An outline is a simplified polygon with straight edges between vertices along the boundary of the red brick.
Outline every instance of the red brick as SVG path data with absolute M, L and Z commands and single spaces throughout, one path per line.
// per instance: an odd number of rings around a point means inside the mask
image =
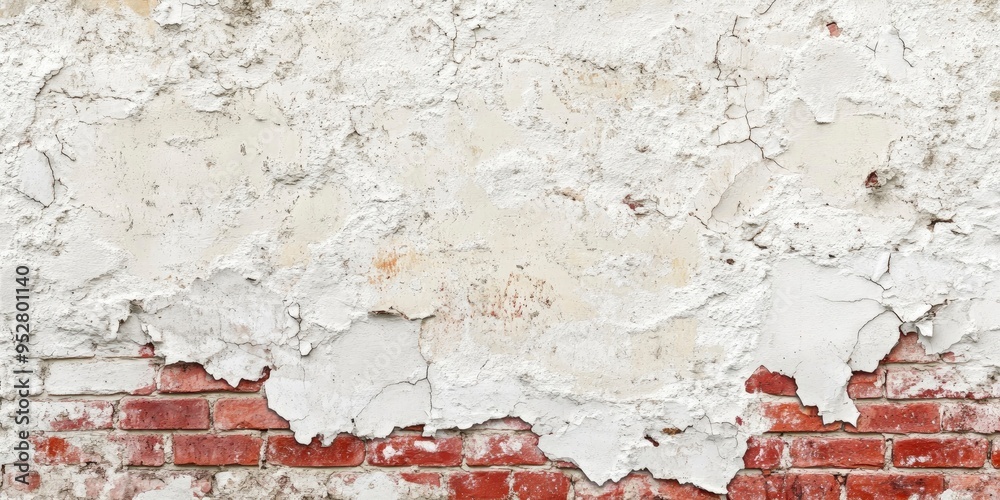
M 585 477 L 580 476 L 574 483 L 574 495 L 573 500 L 617 500 L 626 498 L 625 491 L 626 481 L 624 480 L 617 482 L 608 481 L 602 485 L 598 485 Z M 632 494 L 630 498 L 641 498 L 641 494 Z
M 951 431 L 987 433 L 1000 432 L 1000 405 L 993 403 L 961 403 L 943 406 L 942 430 Z
M 991 462 L 994 467 L 1000 469 L 1000 440 L 994 440 L 992 444 L 991 458 Z
M 73 431 L 110 429 L 113 425 L 113 404 L 109 401 L 74 401 L 60 400 L 58 401 L 40 401 L 35 403 L 32 409 L 37 417 L 39 430 L 50 431 Z
M 142 493 L 165 489 L 171 481 L 178 479 L 191 482 L 191 489 L 194 497 L 201 498 L 209 493 L 212 488 L 213 472 L 200 470 L 168 471 L 160 469 L 154 470 L 138 470 L 134 469 L 115 473 L 90 475 L 85 481 L 87 498 L 132 499 L 137 498 Z M 153 495 L 161 495 L 164 493 L 160 492 Z
M 41 465 L 62 465 L 81 464 L 89 462 L 104 462 L 103 456 L 80 445 L 78 439 L 69 439 L 57 436 L 36 436 L 31 439 L 34 446 L 34 462 Z
M 661 499 L 670 500 L 718 500 L 720 495 L 709 492 L 688 484 L 682 484 L 674 480 L 657 480 L 650 478 L 652 497 L 653 500 Z
M 190 469 L 182 471 L 172 471 L 160 469 L 133 469 L 105 474 L 101 473 L 95 474 L 85 472 L 81 475 L 84 483 L 86 498 L 128 499 L 139 498 L 140 494 L 150 491 L 162 490 L 168 487 L 169 483 L 178 479 L 191 483 L 191 494 L 186 498 L 201 498 L 212 490 L 212 481 L 213 471 Z M 163 495 L 163 492 L 157 492 L 157 496 Z
M 795 402 L 787 402 L 777 403 L 769 402 L 762 405 L 763 416 L 773 421 L 769 432 L 832 432 L 840 429 L 840 423 L 823 424 L 822 419 L 818 414 L 818 410 L 814 407 L 804 407 Z
M 690 485 L 683 485 L 673 480 L 658 480 L 653 478 L 647 473 L 632 473 L 617 482 L 609 481 L 602 485 L 598 485 L 582 476 L 574 481 L 574 500 L 620 500 L 624 499 L 649 500 L 665 499 L 670 500 L 718 500 L 720 496 Z
M 138 356 L 142 358 L 151 358 L 155 357 L 155 348 L 153 343 L 148 343 L 139 347 Z
M 175 399 L 135 398 L 123 399 L 119 407 L 119 428 L 123 429 L 170 430 L 204 430 L 209 428 L 209 406 L 206 400 L 198 398 Z
M 91 463 L 108 464 L 119 464 L 134 466 L 159 466 L 164 464 L 164 438 L 159 435 L 151 435 L 115 433 L 98 435 L 84 435 L 76 434 L 68 437 L 39 435 L 32 438 L 35 449 L 35 462 L 44 465 L 71 465 Z
M 201 365 L 194 363 L 177 363 L 164 367 L 160 375 L 159 391 L 163 393 L 223 392 L 258 392 L 268 376 L 267 372 L 257 381 L 242 380 L 235 388 L 224 380 L 213 378 Z
M 888 363 L 926 363 L 938 361 L 940 357 L 937 355 L 927 355 L 922 345 L 918 342 L 918 334 L 912 333 L 911 334 L 901 335 L 897 344 L 884 359 L 883 362 Z
M 787 376 L 776 372 L 772 372 L 761 366 L 746 380 L 745 385 L 746 392 L 751 393 L 763 393 L 775 395 L 793 396 L 796 394 L 797 386 L 793 378 Z
M 379 466 L 406 466 L 410 465 L 427 466 L 457 466 L 462 464 L 462 437 L 431 438 L 418 436 L 391 436 L 384 439 L 371 440 L 368 444 L 367 456 L 369 464 Z
M 545 455 L 538 447 L 538 436 L 528 433 L 518 434 L 475 434 L 465 437 L 465 450 L 466 464 L 472 466 L 497 465 L 541 465 L 547 462 Z
M 869 404 L 857 405 L 860 413 L 856 427 L 849 424 L 845 425 L 845 429 L 849 432 L 908 433 L 935 433 L 941 431 L 941 424 L 940 411 L 937 403 L 890 403 L 888 404 Z
M 221 399 L 215 403 L 214 422 L 216 429 L 224 430 L 245 429 L 289 429 L 289 423 L 268 407 L 266 399 L 260 398 L 232 398 L 230 399 Z
M 173 439 L 173 447 L 174 463 L 178 465 L 258 465 L 260 457 L 260 452 L 263 440 L 255 436 L 242 435 L 174 434 Z
M 793 467 L 830 467 L 845 468 L 868 467 L 880 467 L 884 464 L 885 446 L 883 439 L 865 438 L 797 438 L 792 441 L 789 449 Z
M 987 457 L 988 443 L 986 439 L 972 438 L 948 438 L 944 439 L 922 438 L 896 438 L 893 445 L 893 464 L 897 467 L 952 467 L 975 468 L 983 466 Z
M 885 372 L 884 368 L 878 368 L 875 372 L 871 373 L 861 372 L 854 372 L 848 384 L 847 389 L 849 397 L 856 399 L 861 399 L 880 398 L 884 396 Z
M 513 491 L 518 500 L 567 500 L 570 489 L 570 479 L 560 472 L 541 472 L 514 472 L 513 477 Z
M 991 397 L 1000 397 L 1000 382 L 993 380 L 990 376 L 991 368 L 963 365 L 927 366 L 888 366 L 886 376 L 886 396 L 891 399 L 953 398 L 960 399 L 983 399 Z
M 841 486 L 836 477 L 830 474 L 772 474 L 767 476 L 755 475 L 739 475 L 731 481 L 728 487 L 728 500 L 789 500 L 798 499 L 821 500 L 839 500 L 841 495 Z
M 754 436 L 749 438 L 748 443 L 748 447 L 743 459 L 745 467 L 751 469 L 775 469 L 779 467 L 785 444 L 782 439 L 773 437 L 758 437 Z
M 856 474 L 848 474 L 847 483 L 847 498 L 853 500 L 927 500 L 939 498 L 945 488 L 944 478 L 939 475 L 905 475 L 883 474 Z
M 269 436 L 266 459 L 268 463 L 297 467 L 343 467 L 360 465 L 365 459 L 365 446 L 363 441 L 351 435 L 341 434 L 334 439 L 330 446 L 323 446 L 320 438 L 314 438 L 309 445 L 303 445 L 296 442 L 293 436 L 283 435 Z
M 482 472 L 466 472 L 451 474 L 448 480 L 451 498 L 467 500 L 508 500 L 511 492 L 510 479 L 511 475 L 510 471 L 484 471 Z
M 164 439 L 162 435 L 118 434 L 110 436 L 109 440 L 121 446 L 121 456 L 124 465 L 135 466 L 161 466 L 165 464 Z
M 947 490 L 952 492 L 955 498 L 990 499 L 996 499 L 1000 498 L 1000 476 L 994 474 L 990 475 L 958 475 L 946 477 Z
M 32 492 L 38 489 L 41 484 L 41 475 L 36 470 L 31 470 L 26 473 L 21 472 L 13 468 L 13 466 L 7 466 L 4 476 L 3 483 L 5 489 L 12 488 L 19 491 L 28 492 Z M 22 476 L 23 483 L 16 479 Z
M 400 474 L 400 478 L 406 482 L 428 486 L 439 487 L 441 484 L 441 476 L 439 473 L 417 472 L 404 472 Z

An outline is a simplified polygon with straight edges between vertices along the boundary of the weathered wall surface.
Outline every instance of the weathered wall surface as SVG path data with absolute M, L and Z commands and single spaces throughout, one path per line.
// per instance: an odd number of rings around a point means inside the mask
M 278 499 L 324 498 L 359 500 L 720 500 L 720 495 L 671 480 L 656 480 L 647 473 L 633 473 L 618 481 L 597 485 L 571 463 L 547 458 L 529 424 L 517 418 L 497 419 L 462 430 L 452 429 L 426 436 L 421 425 L 394 430 L 388 437 L 363 440 L 343 433 L 325 448 L 318 439 L 307 444 L 297 444 L 288 422 L 267 407 L 269 397 L 262 394 L 266 379 L 231 386 L 208 375 L 200 365 L 184 363 L 163 366 L 150 347 L 113 358 L 96 358 L 100 371 L 127 370 L 129 375 L 111 382 L 89 377 L 37 399 L 38 431 L 33 438 L 36 465 L 25 486 L 12 479 L 19 473 L 7 465 L 1 491 L 3 498 Z M 911 499 L 985 500 L 1000 497 L 1000 390 L 996 384 L 980 384 L 962 376 L 968 365 L 952 354 L 928 355 L 913 334 L 905 336 L 872 373 L 856 372 L 847 391 L 861 413 L 856 424 L 824 423 L 815 408 L 800 405 L 794 379 L 760 368 L 746 381 L 744 390 L 759 403 L 759 409 L 740 418 L 738 426 L 754 418 L 768 419 L 767 433 L 749 439 L 742 470 L 726 487 L 728 500 L 772 500 Z M 47 360 L 47 382 L 80 374 L 77 360 Z
M 993 388 L 997 356 L 997 178 L 988 168 L 995 159 L 997 6 L 989 2 L 687 2 L 298 2 L 275 0 L 0 1 L 0 70 L 4 77 L 0 139 L 5 264 L 31 266 L 34 358 L 62 359 L 72 371 L 37 363 L 46 383 L 32 389 L 47 396 L 121 392 L 120 378 L 137 381 L 126 393 L 153 390 L 142 381 L 156 369 L 145 361 L 87 361 L 132 354 L 149 342 L 166 363 L 195 362 L 232 385 L 270 373 L 263 385 L 269 407 L 287 421 L 297 443 L 331 444 L 340 432 L 373 439 L 415 424 L 427 435 L 510 416 L 528 423 L 547 459 L 572 463 L 598 484 L 642 470 L 721 494 L 742 466 L 748 439 L 774 424 L 743 385 L 759 366 L 796 378 L 798 397 L 827 423 L 857 423 L 859 410 L 847 393 L 852 372 L 872 372 L 904 332 L 916 332 L 929 353 L 953 352 L 956 386 Z M 13 319 L 13 284 L 1 303 Z

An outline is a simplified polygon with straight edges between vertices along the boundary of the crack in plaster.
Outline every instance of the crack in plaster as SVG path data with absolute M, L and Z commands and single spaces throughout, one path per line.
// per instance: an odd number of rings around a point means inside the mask
M 47 282 L 36 311 L 55 327 L 37 335 L 38 356 L 69 358 L 114 355 L 152 340 L 167 362 L 194 361 L 232 384 L 271 371 L 265 386 L 271 407 L 289 421 L 299 443 L 343 432 L 382 437 L 398 426 L 423 424 L 426 434 L 512 415 L 530 423 L 548 457 L 571 461 L 599 483 L 642 469 L 720 493 L 739 468 L 748 437 L 768 427 L 761 418 L 735 422 L 756 403 L 741 382 L 760 365 L 796 378 L 803 403 L 817 406 L 825 422 L 858 417 L 845 389 L 852 371 L 872 370 L 903 331 L 916 331 L 929 352 L 954 351 L 970 385 L 997 369 L 1000 287 L 996 283 L 997 178 L 980 167 L 996 161 L 995 116 L 1000 90 L 984 76 L 999 62 L 985 41 L 998 25 L 969 5 L 943 20 L 933 6 L 897 0 L 883 8 L 864 3 L 708 1 L 697 6 L 622 1 L 534 4 L 519 2 L 382 2 L 376 5 L 217 0 L 167 0 L 151 11 L 63 0 L 1 9 L 5 114 L 0 119 L 6 261 L 30 262 Z

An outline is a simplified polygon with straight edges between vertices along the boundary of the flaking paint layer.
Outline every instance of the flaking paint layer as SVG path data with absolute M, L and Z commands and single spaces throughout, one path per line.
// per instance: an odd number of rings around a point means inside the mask
M 767 422 L 736 420 L 754 403 L 741 382 L 760 365 L 796 377 L 802 402 L 817 406 L 826 421 L 857 419 L 845 387 L 852 370 L 870 370 L 889 351 L 900 329 L 918 331 L 930 351 L 954 350 L 977 375 L 996 369 L 998 227 L 998 178 L 988 166 L 997 161 L 996 6 L 990 3 L 932 5 L 925 2 L 730 1 L 680 2 L 324 2 L 277 0 L 56 1 L 40 3 L 0 0 L 2 99 L 0 141 L 3 260 L 29 263 L 40 272 L 37 314 L 49 322 L 33 341 L 39 357 L 72 358 L 108 355 L 152 341 L 169 362 L 194 360 L 232 383 L 272 370 L 265 386 L 271 407 L 288 420 L 299 442 L 343 432 L 383 437 L 395 427 L 424 424 L 426 434 L 512 415 L 530 422 L 549 458 L 573 461 L 594 481 L 616 480 L 640 468 L 720 493 L 740 467 L 747 439 Z

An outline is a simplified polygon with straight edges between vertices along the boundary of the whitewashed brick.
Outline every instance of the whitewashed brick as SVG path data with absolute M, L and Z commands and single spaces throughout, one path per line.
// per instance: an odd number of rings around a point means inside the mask
M 54 360 L 49 362 L 45 386 L 49 395 L 100 394 L 113 394 L 120 393 L 143 394 L 149 393 L 155 385 L 155 366 L 151 360 L 141 359 L 91 359 L 87 360 Z

